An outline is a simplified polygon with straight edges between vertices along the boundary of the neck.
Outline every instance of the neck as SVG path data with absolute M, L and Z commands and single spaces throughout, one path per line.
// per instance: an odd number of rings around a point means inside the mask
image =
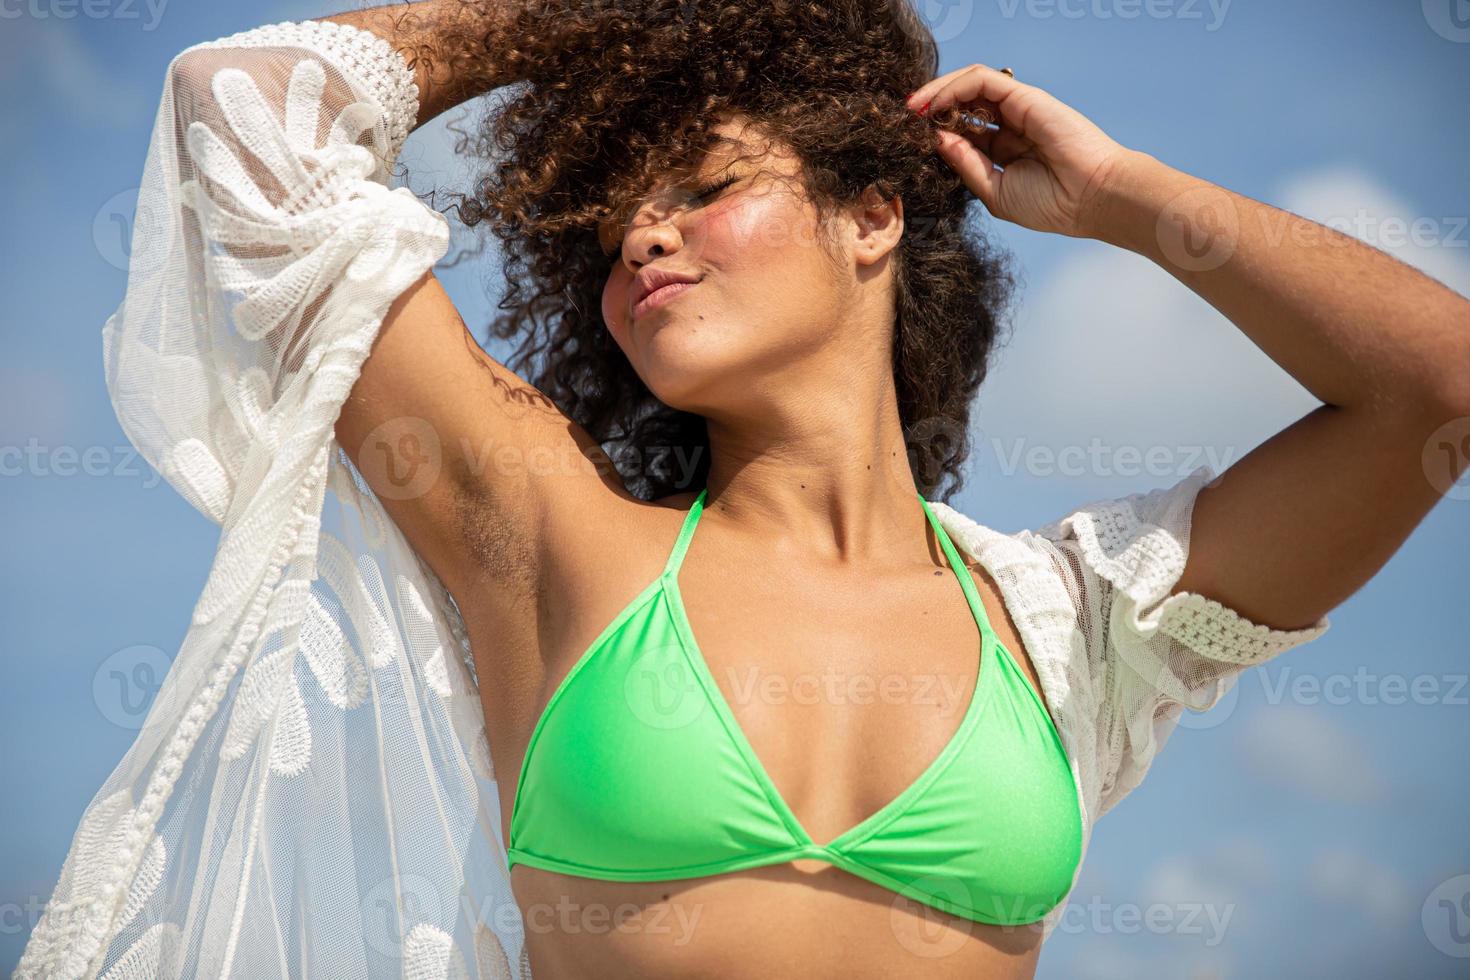
M 927 523 L 913 477 L 894 398 L 890 395 L 865 408 L 842 399 L 831 400 L 827 411 L 761 412 L 757 421 L 710 418 L 708 424 L 711 457 L 706 507 L 738 527 L 759 527 L 763 545 L 825 562 L 860 564 L 918 552 Z M 871 418 L 871 424 L 854 424 L 854 418 Z

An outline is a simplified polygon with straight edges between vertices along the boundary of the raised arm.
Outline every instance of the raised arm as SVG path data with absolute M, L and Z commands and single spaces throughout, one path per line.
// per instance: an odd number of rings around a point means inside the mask
M 506 84 L 520 81 L 513 50 L 495 50 L 513 0 L 493 0 L 487 3 L 468 0 L 422 0 L 410 3 L 395 3 L 318 18 L 372 32 L 392 46 L 412 72 L 419 99 L 414 129 L 453 107 Z
M 201 183 L 202 235 L 219 246 L 199 252 L 205 266 L 224 254 L 235 290 L 256 295 L 270 319 L 251 328 L 245 362 L 262 367 L 272 401 L 294 369 L 338 346 L 352 352 L 335 379 L 352 382 L 333 427 L 336 439 L 410 542 L 454 593 L 533 576 L 550 496 L 609 496 L 611 468 L 599 447 L 540 392 L 482 351 L 431 270 L 448 246 L 448 223 L 404 188 L 389 191 L 388 180 L 402 142 L 413 128 L 460 101 L 508 81 L 476 47 L 492 34 L 497 7 L 431 0 L 270 27 L 189 49 L 176 59 L 169 76 L 181 141 L 192 150 L 178 158 L 180 170 L 192 174 L 198 150 L 209 153 L 218 178 Z M 470 524 L 476 539 L 517 543 L 493 555 L 467 551 Z M 469 60 L 475 69 L 456 78 L 452 65 Z M 487 590 L 509 598 L 520 590 Z
M 1288 628 L 1310 624 L 1354 594 L 1379 571 L 1470 464 L 1470 301 L 1408 265 L 1345 234 L 1178 171 L 1145 154 L 1136 154 L 1119 172 L 1099 209 L 1103 239 L 1149 257 L 1229 318 L 1243 333 L 1324 403 L 1247 453 L 1200 494 L 1191 532 L 1190 562 L 1176 589 L 1219 596 L 1260 621 Z M 1176 245 L 1188 235 L 1210 242 L 1209 252 L 1190 254 Z
M 936 78 L 911 95 L 910 106 L 931 114 L 956 106 L 984 110 L 1000 120 L 1000 129 L 973 144 L 958 135 L 942 134 L 940 151 L 992 213 L 1030 228 L 1095 239 L 1145 255 L 1215 307 L 1324 404 L 1262 443 L 1200 492 L 1192 517 L 1187 566 L 1172 590 L 1214 596 L 1256 623 L 1286 629 L 1309 627 L 1363 586 L 1382 567 L 1470 464 L 1470 301 L 1396 259 L 1353 238 L 1173 169 L 1147 154 L 1125 149 L 1053 95 L 984 65 L 972 65 Z
M 1018 590 L 1040 597 L 1039 650 L 1052 665 L 1039 673 L 1058 687 L 1063 729 L 1078 749 L 1082 777 L 1096 819 L 1137 787 L 1186 707 L 1205 710 L 1222 698 L 1243 671 L 1321 636 L 1330 626 L 1327 614 L 1371 579 L 1470 464 L 1470 301 L 1393 258 L 1340 233 L 1218 187 L 1120 145 L 1049 92 L 977 63 L 937 77 L 909 95 L 909 107 L 942 123 L 951 110 L 988 114 L 999 126 L 974 138 L 938 132 L 939 152 L 992 214 L 1031 229 L 1096 239 L 1146 255 L 1219 310 L 1324 404 L 1287 426 L 1220 474 L 1203 465 L 1170 487 L 1086 503 L 1022 539 L 1043 560 L 1014 562 L 1013 569 L 1032 569 Z

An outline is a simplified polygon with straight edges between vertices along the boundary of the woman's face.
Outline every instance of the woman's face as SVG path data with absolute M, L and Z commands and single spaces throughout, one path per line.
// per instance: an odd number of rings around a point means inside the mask
M 599 229 L 599 239 L 615 259 L 601 296 L 604 322 L 648 388 L 667 405 L 704 414 L 736 408 L 739 400 L 759 397 L 825 354 L 835 363 L 847 345 L 860 342 L 862 304 L 873 302 L 870 263 L 890 250 L 902 228 L 901 207 L 896 208 L 897 232 L 890 223 L 874 240 L 854 239 L 852 223 L 841 223 L 832 253 L 816 240 L 818 216 L 797 179 L 798 159 L 782 145 L 769 143 L 743 116 L 734 116 L 714 128 L 721 139 L 686 179 L 665 183 L 638 202 L 625 226 L 610 221 Z M 658 269 L 699 279 L 651 309 L 633 310 L 639 275 Z M 891 329 L 891 293 L 886 324 Z

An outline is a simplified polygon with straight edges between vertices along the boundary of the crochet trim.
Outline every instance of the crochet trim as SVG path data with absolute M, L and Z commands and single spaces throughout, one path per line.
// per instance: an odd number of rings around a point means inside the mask
M 419 109 L 419 94 L 413 72 L 401 54 L 385 39 L 370 31 L 334 21 L 307 20 L 268 24 L 195 45 L 202 48 L 227 47 L 302 47 L 327 56 L 335 65 L 348 73 L 355 84 L 367 88 L 383 113 L 383 122 L 388 138 L 389 160 L 395 159 L 416 123 Z

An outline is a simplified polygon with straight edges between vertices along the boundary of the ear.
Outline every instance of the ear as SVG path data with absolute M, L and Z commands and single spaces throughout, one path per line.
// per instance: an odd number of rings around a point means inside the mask
M 860 264 L 871 264 L 879 261 L 897 245 L 904 231 L 904 222 L 902 200 L 897 195 L 886 199 L 875 185 L 869 185 L 851 211 L 855 226 L 852 245 L 854 257 Z

